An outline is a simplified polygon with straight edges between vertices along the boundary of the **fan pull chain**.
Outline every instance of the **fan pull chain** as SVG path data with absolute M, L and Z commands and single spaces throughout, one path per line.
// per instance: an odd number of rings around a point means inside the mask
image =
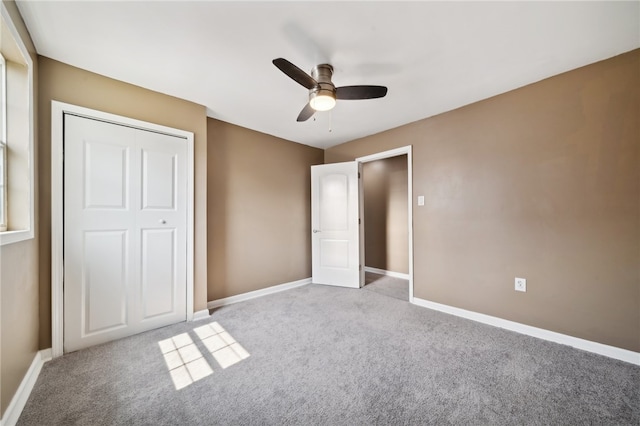
M 332 131 L 332 110 L 330 110 L 329 113 L 329 133 L 333 132 Z

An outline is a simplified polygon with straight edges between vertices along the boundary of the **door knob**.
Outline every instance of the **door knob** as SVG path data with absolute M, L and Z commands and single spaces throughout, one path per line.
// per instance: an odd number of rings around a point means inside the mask
M 313 231 L 311 232 L 315 233 L 319 233 L 320 231 L 321 230 L 313 229 Z

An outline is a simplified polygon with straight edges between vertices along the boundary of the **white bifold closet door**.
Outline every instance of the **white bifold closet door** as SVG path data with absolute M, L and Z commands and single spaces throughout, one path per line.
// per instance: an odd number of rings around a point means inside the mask
M 186 320 L 186 250 L 187 208 L 186 141 L 182 138 L 78 116 L 66 114 L 64 125 L 64 351 L 68 352 L 166 325 Z

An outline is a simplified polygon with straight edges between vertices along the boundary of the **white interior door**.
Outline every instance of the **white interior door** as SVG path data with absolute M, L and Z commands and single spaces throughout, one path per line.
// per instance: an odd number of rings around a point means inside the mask
M 87 118 L 65 114 L 64 140 L 64 351 L 71 351 L 181 321 L 186 320 L 186 233 L 187 229 L 186 190 L 186 142 L 181 138 Z
M 364 258 L 361 212 L 362 204 L 360 166 L 359 162 L 345 162 L 311 167 L 312 193 L 312 277 L 314 283 L 359 288 L 364 284 L 363 262 Z

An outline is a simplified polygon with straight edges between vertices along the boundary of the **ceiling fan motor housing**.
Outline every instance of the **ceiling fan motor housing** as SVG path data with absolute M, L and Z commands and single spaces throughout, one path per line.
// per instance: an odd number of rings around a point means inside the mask
M 317 101 L 321 100 L 316 98 L 330 97 L 333 101 L 326 105 L 328 110 L 335 105 L 336 93 L 336 89 L 331 80 L 333 68 L 330 64 L 322 64 L 315 67 L 311 70 L 311 76 L 317 81 L 318 85 L 310 90 L 309 95 L 309 100 L 312 105 L 321 105 Z

